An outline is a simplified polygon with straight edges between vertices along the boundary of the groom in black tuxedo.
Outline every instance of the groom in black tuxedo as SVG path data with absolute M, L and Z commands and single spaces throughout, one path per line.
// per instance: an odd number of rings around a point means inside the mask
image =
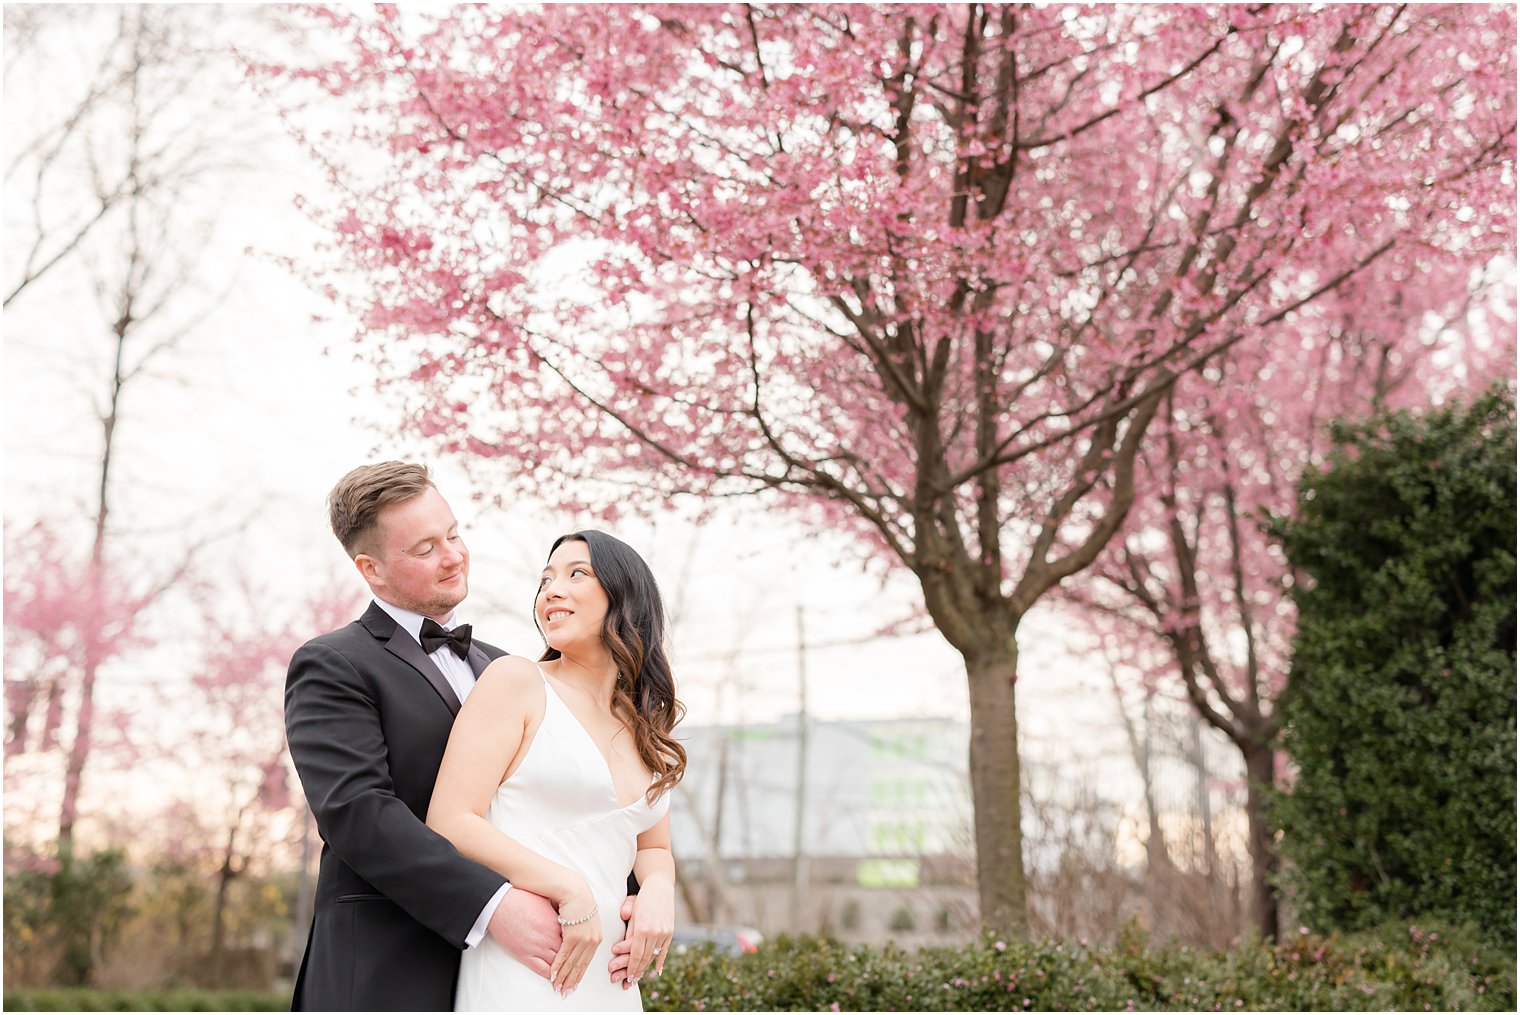
M 454 627 L 454 611 L 467 594 L 469 556 L 452 513 L 422 466 L 391 462 L 357 468 L 341 479 L 328 498 L 332 528 L 375 597 L 360 620 L 306 643 L 290 661 L 284 710 L 290 750 L 323 841 L 312 928 L 292 998 L 292 1010 L 452 1010 L 461 952 L 491 934 L 510 953 L 547 976 L 561 939 L 554 908 L 545 898 L 509 887 L 499 874 L 463 856 L 423 823 L 453 720 L 479 673 L 503 651 L 471 639 L 468 625 Z

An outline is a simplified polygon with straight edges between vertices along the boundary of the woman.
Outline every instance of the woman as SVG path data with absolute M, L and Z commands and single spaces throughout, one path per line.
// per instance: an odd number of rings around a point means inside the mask
M 641 1010 L 637 982 L 648 968 L 662 969 L 674 925 L 674 865 L 670 846 L 668 794 L 684 773 L 685 751 L 670 735 L 682 713 L 663 646 L 664 612 L 657 584 L 647 565 L 629 546 L 606 534 L 588 529 L 556 539 L 540 579 L 534 614 L 547 646 L 538 666 L 522 657 L 499 658 L 485 670 L 456 718 L 431 802 L 427 821 L 462 853 L 502 873 L 515 887 L 544 896 L 557 905 L 564 938 L 547 980 L 520 963 L 488 937 L 463 955 L 455 1010 Z M 626 932 L 632 946 L 627 973 L 630 990 L 606 980 L 612 944 L 625 936 L 620 913 L 630 869 L 641 885 Z

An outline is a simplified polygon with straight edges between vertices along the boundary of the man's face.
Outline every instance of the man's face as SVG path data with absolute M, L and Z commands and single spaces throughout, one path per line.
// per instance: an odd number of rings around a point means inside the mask
M 377 517 L 377 553 L 373 556 L 361 553 L 354 560 L 377 598 L 443 623 L 450 617 L 455 607 L 466 598 L 469 558 L 452 511 L 437 490 L 431 487 L 412 499 L 382 508 Z

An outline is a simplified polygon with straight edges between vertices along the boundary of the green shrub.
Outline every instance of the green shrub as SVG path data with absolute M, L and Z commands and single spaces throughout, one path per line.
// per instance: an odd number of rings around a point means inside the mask
M 73 988 L 5 990 L 4 1005 L 5 1011 L 289 1011 L 291 995 L 283 993 L 195 990 L 150 991 L 113 991 Z
M 133 883 L 127 872 L 125 855 L 119 850 L 103 850 L 87 856 L 76 856 L 51 866 L 24 866 L 4 873 L 6 963 L 7 975 L 20 974 L 68 986 L 88 986 L 98 957 L 110 948 L 131 911 L 129 899 Z M 24 942 L 25 952 L 17 954 L 15 944 Z
M 1514 400 L 1498 389 L 1471 406 L 1417 416 L 1401 413 L 1336 430 L 1341 449 L 1325 473 L 1311 473 L 1302 481 L 1298 518 L 1278 525 L 1290 563 L 1310 580 L 1294 591 L 1300 619 L 1292 663 L 1292 694 L 1284 698 L 1285 746 L 1298 771 L 1291 793 L 1275 798 L 1274 817 L 1283 832 L 1284 882 L 1304 919 L 1317 928 L 1353 929 L 1426 916 L 1473 924 L 1512 948 L 1515 934 L 1516 729 L 1516 441 Z
M 645 981 L 644 1004 L 649 1011 L 1106 1010 L 1371 1010 L 1511 1010 L 1515 999 L 1514 958 L 1467 931 L 1403 926 L 1343 938 L 1299 934 L 1276 948 L 1254 942 L 1223 953 L 1148 947 L 1141 934 L 1131 931 L 1116 949 L 1096 949 L 1072 944 L 987 941 L 964 947 L 907 952 L 896 948 L 849 947 L 823 938 L 775 939 L 755 955 L 715 955 L 708 946 L 671 955 L 663 976 Z
M 972 945 L 907 952 L 895 947 L 848 946 L 817 937 L 768 941 L 759 953 L 737 956 L 714 953 L 710 945 L 672 953 L 662 976 L 645 980 L 644 1003 L 648 1011 L 810 1011 L 1253 1010 L 1515 1010 L 1516 991 L 1514 955 L 1478 938 L 1470 929 L 1400 925 L 1344 937 L 1300 934 L 1275 947 L 1253 942 L 1222 953 L 1149 946 L 1141 933 L 1130 927 L 1117 947 L 1100 949 L 1056 942 L 1024 943 L 987 939 Z M 275 1011 L 288 1009 L 289 995 L 206 991 L 127 992 L 62 989 L 6 991 L 4 1002 L 7 1011 Z

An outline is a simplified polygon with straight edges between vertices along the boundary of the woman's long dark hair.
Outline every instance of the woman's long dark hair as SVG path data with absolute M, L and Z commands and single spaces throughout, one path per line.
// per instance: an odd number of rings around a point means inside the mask
M 674 681 L 664 647 L 665 617 L 660 591 L 651 570 L 637 552 L 617 538 L 597 530 L 584 530 L 559 536 L 550 548 L 550 556 L 566 541 L 582 541 L 588 545 L 591 566 L 609 601 L 602 631 L 603 642 L 616 663 L 617 673 L 612 702 L 613 713 L 631 732 L 639 757 L 656 778 L 647 796 L 652 801 L 680 781 L 686 765 L 686 751 L 670 734 L 686 710 L 675 696 Z M 547 647 L 540 661 L 559 659 L 561 652 Z

